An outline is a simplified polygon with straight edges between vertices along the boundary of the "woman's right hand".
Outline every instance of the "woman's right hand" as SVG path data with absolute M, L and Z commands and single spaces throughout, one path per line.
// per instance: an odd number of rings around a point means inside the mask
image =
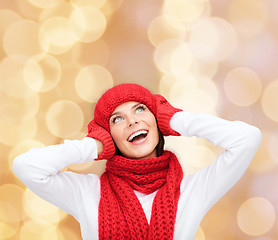
M 88 133 L 87 137 L 95 138 L 98 150 L 98 158 L 95 160 L 108 160 L 112 158 L 114 156 L 115 152 L 115 146 L 111 136 L 110 133 L 99 125 L 93 120 L 88 124 Z

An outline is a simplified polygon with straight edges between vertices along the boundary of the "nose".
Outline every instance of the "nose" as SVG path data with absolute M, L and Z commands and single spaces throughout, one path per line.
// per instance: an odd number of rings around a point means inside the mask
M 128 123 L 128 127 L 132 127 L 131 126 L 139 123 L 138 120 L 137 120 L 133 118 L 129 118 Z

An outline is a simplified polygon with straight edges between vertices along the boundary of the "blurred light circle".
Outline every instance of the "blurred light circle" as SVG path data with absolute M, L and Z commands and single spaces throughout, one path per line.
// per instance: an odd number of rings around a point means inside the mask
M 196 234 L 195 239 L 196 240 L 206 240 L 205 234 L 202 228 L 200 227 L 199 227 Z
M 237 216 L 237 221 L 239 226 L 242 231 L 248 235 L 253 236 L 259 236 L 267 233 L 273 226 L 275 222 L 275 210 L 273 206 L 267 199 L 259 197 L 255 197 L 249 199 L 242 203 L 238 211 Z
M 12 237 L 16 234 L 16 230 L 18 229 L 12 228 L 14 227 L 9 224 L 1 221 L 0 222 L 0 231 L 1 235 L 0 235 L 2 240 L 7 239 L 11 239 L 11 237 Z
M 10 96 L 17 98 L 24 98 L 29 97 L 34 95 L 34 91 L 29 88 L 26 84 L 23 79 L 23 73 L 25 65 L 28 59 L 26 56 L 20 55 L 12 55 L 3 59 L 0 63 L 0 89 L 5 93 Z
M 24 194 L 23 203 L 24 210 L 27 216 L 34 221 L 39 222 L 44 222 L 53 224 L 58 225 L 62 218 L 66 216 L 66 213 L 62 212 L 59 208 L 48 202 L 39 197 L 28 189 L 26 189 Z
M 242 106 L 249 106 L 253 104 L 260 98 L 262 90 L 262 86 L 261 81 L 259 77 L 255 72 L 250 69 L 246 68 L 238 68 L 230 71 L 227 75 L 225 79 L 224 86 L 224 90 L 226 95 L 230 101 L 237 105 Z
M 106 1 L 107 0 L 70 0 L 70 3 L 76 8 L 83 6 L 92 6 L 98 8 L 99 8 L 103 7 Z
M 188 71 L 193 61 L 193 56 L 191 50 L 187 44 L 186 43 L 182 43 L 184 44 L 178 46 L 173 52 L 170 61 L 170 66 L 172 74 L 180 78 L 184 76 Z
M 247 35 L 253 35 L 257 34 L 262 31 L 265 28 L 268 21 L 269 12 L 268 7 L 265 1 L 241 0 L 236 0 L 232 1 L 229 7 L 229 13 L 228 11 L 229 19 L 230 21 L 239 33 Z
M 29 220 L 29 221 L 24 222 L 24 225 L 21 227 L 19 235 L 20 236 L 20 240 L 29 240 L 33 239 L 40 240 L 45 240 L 49 239 L 54 240 L 58 240 L 57 226 L 50 224 L 52 223 L 42 222 L 38 222 Z
M 41 24 L 39 34 L 39 38 L 40 44 L 44 50 L 50 53 L 55 54 L 61 54 L 66 52 L 70 49 L 72 48 L 76 41 L 72 34 L 70 30 L 69 24 L 69 20 L 67 18 L 56 16 L 58 17 L 53 17 L 46 20 Z
M 265 88 L 262 96 L 261 103 L 264 114 L 270 119 L 276 122 L 278 122 L 278 80 L 273 80 L 275 81 L 270 82 Z
M 61 67 L 59 61 L 54 57 L 50 55 L 36 55 L 30 58 L 29 58 L 25 65 L 23 75 L 24 75 L 24 79 L 26 83 L 29 87 L 35 91 L 40 92 L 46 92 L 54 88 L 58 83 L 61 77 Z
M 225 59 L 229 57 L 234 51 L 237 45 L 237 38 L 236 33 L 232 26 L 226 21 L 220 18 L 206 18 L 200 21 L 195 24 L 190 34 L 189 39 L 189 44 L 193 51 L 199 58 L 211 61 L 220 61 Z
M 113 16 L 112 14 L 116 12 L 121 6 L 123 4 L 123 0 L 115 0 L 111 1 L 106 1 L 104 5 L 101 9 L 101 10 L 104 14 L 107 20 L 107 21 Z
M 22 221 L 25 217 L 25 215 L 23 209 L 22 202 L 24 191 L 22 188 L 14 184 L 3 183 L 0 187 L 0 198 L 1 206 L 5 208 L 6 204 L 10 205 L 9 206 L 5 211 L 9 211 L 7 212 L 9 213 L 1 211 L 0 213 L 1 217 L 0 218 L 0 222 L 4 220 L 9 223 L 18 223 Z
M 175 77 L 176 76 L 164 74 L 161 78 L 159 84 L 159 90 L 160 94 L 161 94 L 167 98 L 170 96 L 170 92 L 172 87 L 174 83 L 175 82 L 179 80 Z
M 22 98 L 18 98 L 7 96 L 2 95 L 0 102 L 0 111 L 2 116 L 0 118 L 5 119 L 7 120 L 5 121 L 17 121 L 26 120 L 31 118 L 34 117 L 38 110 L 40 104 L 40 100 L 38 94 L 34 92 L 30 97 Z
M 21 120 L 7 121 L 5 117 L 6 116 L 0 116 L 0 133 L 1 131 L 0 138 L 0 142 L 6 145 L 13 146 L 25 140 L 33 138 L 36 135 L 37 131 L 37 122 L 35 118 L 25 119 L 27 120 Z
M 51 8 L 47 8 L 42 10 L 40 15 L 39 18 L 39 22 L 43 22 L 46 20 L 55 16 L 58 17 L 58 16 L 60 17 L 69 18 L 71 13 L 72 13 L 72 5 L 68 2 L 63 2 Z
M 81 129 L 83 125 L 84 120 L 84 116 L 82 111 L 80 107 L 75 103 L 69 100 L 61 100 L 52 104 L 47 113 L 46 117 L 46 121 L 48 128 L 51 132 L 53 134 L 56 136 L 64 138 L 69 138 L 78 133 Z
M 31 56 L 35 54 L 42 53 L 43 51 L 39 43 L 38 35 L 39 31 L 39 25 L 35 22 L 28 20 L 19 20 L 12 24 L 6 31 L 3 37 L 3 47 L 7 55 L 11 55 L 13 54 Z
M 160 43 L 155 50 L 154 57 L 155 62 L 160 71 L 167 74 L 172 74 L 171 69 L 171 65 L 170 67 L 171 62 L 171 58 L 173 53 L 177 47 L 178 47 L 184 44 L 184 43 L 182 40 L 178 39 L 169 39 Z
M 22 19 L 20 15 L 13 11 L 8 9 L 1 9 L 0 12 L 0 38 L 2 39 L 3 36 L 6 31 L 9 27 L 9 26 L 18 21 Z
M 80 97 L 86 101 L 91 102 L 96 102 L 99 98 L 105 91 L 107 89 L 112 87 L 113 85 L 113 79 L 111 75 L 107 69 L 102 66 L 98 65 L 90 65 L 81 69 L 77 76 L 76 75 L 75 83 L 75 87 L 77 92 Z
M 270 143 L 272 135 L 272 133 L 263 130 L 262 135 L 262 141 L 248 169 L 256 174 L 262 174 L 271 172 L 276 167 L 277 163 L 277 159 L 276 156 L 278 155 L 273 156 L 271 155 L 270 148 Z M 275 145 L 276 150 L 277 149 L 277 145 Z
M 80 240 L 80 234 L 71 227 L 71 225 L 67 225 L 69 226 L 59 226 L 59 230 L 61 230 L 57 233 L 61 236 L 59 236 L 59 240 L 68 240 L 66 239 L 75 240 Z
M 181 21 L 188 22 L 194 21 L 200 17 L 204 9 L 204 0 L 196 0 L 192 1 L 188 0 L 165 0 L 164 5 L 164 12 L 181 20 Z
M 106 27 L 106 19 L 102 12 L 98 9 L 92 6 L 85 6 L 78 8 L 74 9 L 70 17 L 70 21 L 69 22 L 71 31 L 78 41 L 85 42 L 90 42 L 95 41 L 101 37 L 105 31 Z
M 219 63 L 217 61 L 209 60 L 201 59 L 197 57 L 199 56 L 194 55 L 193 64 L 192 62 L 191 70 L 194 74 L 203 76 L 210 77 L 210 78 L 214 77 L 217 72 L 219 67 Z
M 207 146 L 199 144 L 196 144 L 191 147 L 187 154 L 188 160 L 191 162 L 187 162 L 193 169 L 198 170 L 207 166 L 214 161 L 216 157 L 212 150 L 210 150 Z M 191 160 L 194 159 L 194 161 Z
M 170 99 L 174 106 L 176 106 L 182 109 L 185 109 L 190 112 L 195 113 L 207 113 L 214 114 L 215 112 L 216 100 L 215 98 L 210 96 L 207 92 L 197 87 L 191 87 L 186 84 L 182 84 L 176 83 L 174 84 L 178 84 L 176 88 L 174 85 L 171 91 L 170 98 Z
M 41 8 L 50 8 L 54 7 L 59 4 L 63 2 L 65 0 L 28 0 L 28 2 L 36 7 Z
M 209 148 L 208 144 L 203 141 L 199 139 L 193 138 L 185 138 L 179 139 L 172 137 L 170 137 L 165 139 L 165 149 L 167 149 L 176 153 L 179 160 L 181 164 L 183 170 L 185 174 L 192 174 L 202 168 L 208 165 L 214 161 L 216 157 L 216 154 Z
M 148 30 L 148 37 L 153 46 L 156 46 L 163 41 L 167 39 L 175 38 L 178 39 L 185 39 L 186 34 L 184 29 L 184 25 L 180 23 L 177 19 L 169 17 L 168 17 L 164 15 L 154 18 L 152 21 L 149 25 Z
M 17 213 L 16 208 L 11 204 L 7 202 L 0 201 L 0 221 L 8 223 L 19 222 L 20 220 L 19 213 Z

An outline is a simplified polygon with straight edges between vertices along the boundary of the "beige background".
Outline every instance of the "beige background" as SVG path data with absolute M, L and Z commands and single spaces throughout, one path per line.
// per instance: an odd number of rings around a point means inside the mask
M 199 240 L 214 240 L 218 239 L 233 240 L 243 239 L 270 240 L 278 239 L 278 195 L 277 191 L 278 179 L 278 67 L 278 20 L 277 16 L 278 2 L 274 0 L 151 0 L 8 0 L 0 0 L 0 172 L 0 239 L 17 240 L 60 239 L 81 239 L 79 225 L 72 217 L 37 197 L 24 186 L 13 173 L 11 168 L 12 160 L 18 155 L 32 148 L 62 143 L 64 139 L 82 139 L 86 134 L 88 122 L 93 118 L 93 111 L 96 101 L 106 89 L 121 83 L 139 83 L 153 92 L 162 94 L 175 106 L 194 113 L 206 112 L 230 120 L 240 120 L 259 127 L 263 134 L 262 144 L 246 173 L 233 189 L 220 200 L 203 219 L 196 237 Z M 177 153 L 185 173 L 190 174 L 212 162 L 222 150 L 202 139 L 175 137 L 167 137 L 166 146 Z M 71 165 L 66 169 L 82 173 L 102 173 L 104 162 L 90 163 Z

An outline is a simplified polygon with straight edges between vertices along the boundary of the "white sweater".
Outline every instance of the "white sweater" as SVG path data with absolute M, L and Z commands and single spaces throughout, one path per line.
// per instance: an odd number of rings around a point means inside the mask
M 193 114 L 182 111 L 175 114 L 170 121 L 172 129 L 187 137 L 193 136 L 205 138 L 212 143 L 226 149 L 217 158 L 213 163 L 191 175 L 184 175 L 180 188 L 181 192 L 177 212 L 174 239 L 179 240 L 190 240 L 194 239 L 200 223 L 207 212 L 241 177 L 248 167 L 258 148 L 261 140 L 261 133 L 259 129 L 239 121 L 229 121 L 206 114 Z M 17 157 L 13 162 L 13 170 L 18 177 L 25 185 L 39 196 L 57 206 L 74 217 L 80 224 L 82 236 L 84 240 L 98 239 L 98 206 L 100 198 L 100 177 L 91 173 L 87 175 L 70 172 L 59 171 L 70 164 L 90 161 L 97 158 L 97 147 L 94 139 L 86 137 L 82 140 L 65 140 L 64 144 L 50 146 L 31 150 Z M 150 220 L 152 203 L 156 192 L 147 195 L 134 191 L 141 203 L 149 222 Z

